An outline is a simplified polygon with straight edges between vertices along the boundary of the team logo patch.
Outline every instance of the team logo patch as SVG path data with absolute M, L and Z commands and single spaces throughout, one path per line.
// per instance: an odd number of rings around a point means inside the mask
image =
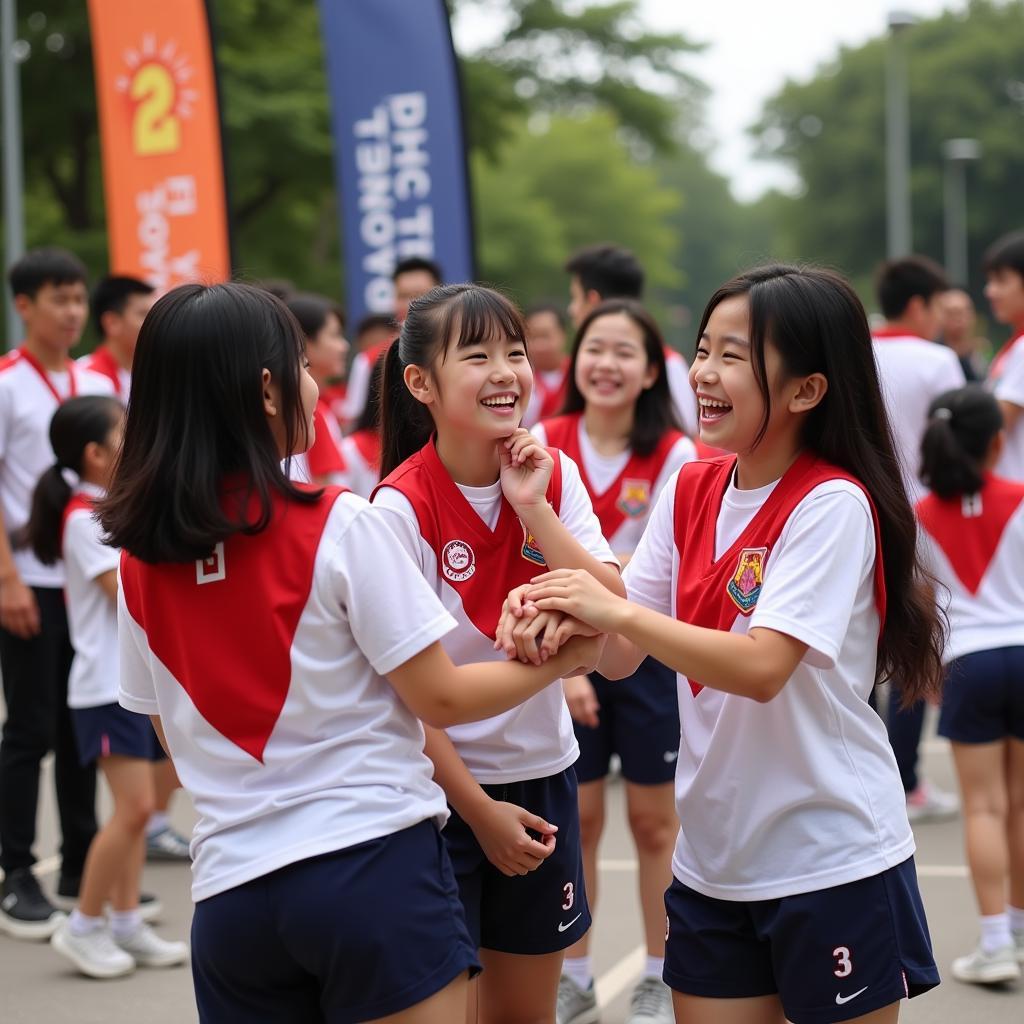
M 546 560 L 544 554 L 540 549 L 535 538 L 525 525 L 521 523 L 523 527 L 524 539 L 521 554 L 524 559 L 537 565 L 542 567 L 546 567 Z
M 473 550 L 466 542 L 459 540 L 454 540 L 447 543 L 442 551 L 441 562 L 442 571 L 445 577 L 453 582 L 462 582 L 470 578 L 475 572 L 475 556 Z
M 616 504 L 618 509 L 629 518 L 638 518 L 647 512 L 650 502 L 650 481 L 635 479 L 624 479 L 619 497 Z
M 764 560 L 768 553 L 768 548 L 744 548 L 740 554 L 736 571 L 727 586 L 727 593 L 743 614 L 750 614 L 756 605 L 762 589 Z

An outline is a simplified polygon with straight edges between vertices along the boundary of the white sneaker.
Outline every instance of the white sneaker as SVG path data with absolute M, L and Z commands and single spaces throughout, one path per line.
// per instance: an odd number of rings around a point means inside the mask
M 626 1024 L 673 1024 L 674 1018 L 672 1005 L 671 990 L 661 979 L 653 976 L 643 978 L 634 990 L 631 999 L 629 1015 L 626 1020 Z
M 118 947 L 131 956 L 138 966 L 149 967 L 165 967 L 178 965 L 187 961 L 189 952 L 187 945 L 183 942 L 163 940 L 144 922 L 129 938 L 113 938 Z
M 959 812 L 959 801 L 955 794 L 946 792 L 922 780 L 914 790 L 907 794 L 906 803 L 908 818 L 911 823 L 945 820 L 955 817 Z
M 132 956 L 118 947 L 114 941 L 108 927 L 104 926 L 85 935 L 72 934 L 69 921 L 64 920 L 50 939 L 54 949 L 75 964 L 79 971 L 89 977 L 101 979 L 118 977 L 130 974 L 135 970 L 136 963 Z
M 990 984 L 1018 980 L 1021 976 L 1021 969 L 1017 961 L 1017 950 L 1012 946 L 1006 946 L 988 954 L 979 946 L 973 953 L 953 960 L 952 971 L 954 977 L 961 981 L 980 984 Z
M 556 1017 L 557 1024 L 595 1024 L 599 1019 L 599 1009 L 597 1005 L 595 989 L 593 983 L 586 989 L 582 988 L 566 974 L 562 974 L 559 981 Z

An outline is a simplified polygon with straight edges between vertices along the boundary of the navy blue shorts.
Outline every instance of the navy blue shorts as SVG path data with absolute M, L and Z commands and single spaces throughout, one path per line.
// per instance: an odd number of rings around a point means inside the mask
M 115 703 L 95 707 L 71 709 L 71 716 L 80 762 L 83 766 L 94 763 L 100 757 L 114 755 L 158 761 L 166 758 L 149 717 L 133 712 Z
M 1008 647 L 971 653 L 954 660 L 947 668 L 938 728 L 939 734 L 955 742 L 973 744 L 995 742 L 1010 737 L 1024 741 L 1024 647 Z
M 555 776 L 520 782 L 481 786 L 491 799 L 516 804 L 558 826 L 555 850 L 538 868 L 524 876 L 507 877 L 488 861 L 472 830 L 454 810 L 443 832 L 450 854 L 470 934 L 478 948 L 523 955 L 540 955 L 559 951 L 575 943 L 590 927 L 591 917 L 586 897 L 581 856 L 577 785 L 572 767 Z
M 720 900 L 704 896 L 674 879 L 666 894 L 667 936 L 664 981 L 673 989 L 690 995 L 713 998 L 746 998 L 778 994 L 788 1020 L 796 1024 L 830 1024 L 855 1018 L 934 988 L 939 982 L 913 860 L 909 860 L 880 874 L 840 886 L 772 900 L 745 902 Z
M 590 727 L 574 722 L 574 729 L 581 753 L 575 767 L 578 782 L 585 783 L 603 779 L 608 773 L 611 756 L 616 753 L 621 761 L 623 777 L 629 782 L 641 785 L 656 785 L 673 781 L 680 742 L 677 683 L 676 672 L 648 656 L 632 676 L 618 681 L 609 680 L 597 673 L 589 675 L 600 705 L 598 726 Z
M 408 829 L 336 852 L 301 861 L 196 903 L 191 935 L 193 977 L 201 1024 L 292 1024 L 297 1021 L 353 1024 L 397 1013 L 429 998 L 467 970 L 476 973 L 480 968 L 466 926 L 448 856 L 435 823 L 426 820 Z

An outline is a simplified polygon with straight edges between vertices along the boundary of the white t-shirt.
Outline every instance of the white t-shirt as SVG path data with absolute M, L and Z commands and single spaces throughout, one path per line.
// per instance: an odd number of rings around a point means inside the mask
M 49 439 L 50 422 L 59 402 L 35 368 L 17 352 L 12 352 L 0 362 L 0 496 L 4 525 L 9 535 L 25 526 L 29 517 L 32 495 L 39 478 L 56 461 Z M 14 549 L 13 560 L 22 581 L 29 586 L 55 588 L 63 586 L 65 578 L 64 565 L 44 566 L 27 546 Z M 72 395 L 71 374 L 74 374 L 75 394 L 113 394 L 113 386 L 107 378 L 70 364 L 68 371 L 46 373 L 50 383 L 63 400 Z
M 666 373 L 676 416 L 683 431 L 692 438 L 699 437 L 699 420 L 696 396 L 689 382 L 688 375 L 689 368 L 684 358 L 679 353 L 667 354 Z
M 1011 342 L 1013 346 L 999 368 L 998 376 L 992 379 L 995 398 L 1024 408 L 1024 340 L 1019 338 Z M 1008 479 L 1024 481 L 1024 416 L 1020 416 L 1006 434 L 1005 446 L 996 467 L 997 474 Z
M 350 434 L 342 440 L 341 451 L 346 463 L 346 473 L 350 489 L 368 500 L 379 481 L 379 468 L 367 462 L 359 446 Z
M 363 412 L 368 398 L 370 381 L 374 364 L 366 352 L 358 352 L 353 359 L 348 377 L 345 397 L 341 403 L 342 417 L 347 423 L 354 423 Z
M 119 662 L 116 606 L 97 582 L 98 577 L 117 568 L 121 552 L 102 543 L 103 529 L 89 508 L 74 507 L 68 514 L 64 526 L 62 550 L 66 575 L 65 591 L 70 639 L 75 652 L 68 680 L 68 707 L 85 708 L 117 703 L 119 687 Z M 75 489 L 75 494 L 94 499 L 102 498 L 104 490 L 82 481 Z
M 152 652 L 149 638 L 130 612 L 123 588 L 119 598 L 121 668 L 120 703 L 132 711 L 160 716 L 177 772 L 199 815 L 193 839 L 193 899 L 201 900 L 297 861 L 393 833 L 431 817 L 441 825 L 448 817 L 444 795 L 432 778 L 433 766 L 423 752 L 424 735 L 420 722 L 401 701 L 384 677 L 451 631 L 454 622 L 369 505 L 356 495 L 342 494 L 334 503 L 316 548 L 311 588 L 290 641 L 290 683 L 259 760 L 208 722 L 168 666 Z M 250 610 L 229 589 L 221 617 L 194 625 L 196 650 L 211 651 L 223 630 L 251 631 Z M 196 563 L 197 582 L 213 587 L 232 580 L 231 548 L 226 558 Z M 256 600 L 270 601 L 273 595 L 261 593 Z
M 706 688 L 695 697 L 684 675 L 678 676 L 681 740 L 676 776 L 676 806 L 682 826 L 673 856 L 673 873 L 682 883 L 710 897 L 738 901 L 764 900 L 823 889 L 877 874 L 904 861 L 915 850 L 898 771 L 882 720 L 867 703 L 875 678 L 879 622 L 874 595 L 875 542 L 870 508 L 860 489 L 845 481 L 829 481 L 814 488 L 795 508 L 765 564 L 761 594 L 752 616 L 737 615 L 734 632 L 765 626 L 809 644 L 807 654 L 781 692 L 768 704 Z M 674 618 L 680 564 L 674 537 L 675 477 L 663 491 L 644 536 L 623 576 L 631 600 Z M 741 492 L 730 484 L 716 523 L 716 558 L 736 540 L 775 486 Z
M 547 777 L 561 772 L 576 761 L 579 751 L 559 679 L 514 709 L 489 719 L 448 728 L 447 732 L 464 763 L 479 783 L 499 784 Z M 455 664 L 505 660 L 505 653 L 494 650 L 493 639 L 476 627 L 465 610 L 459 594 L 438 569 L 436 553 L 422 537 L 413 505 L 400 491 L 384 486 L 374 496 L 374 505 L 458 625 L 443 639 L 443 646 Z M 575 464 L 561 452 L 562 486 L 559 519 L 585 550 L 601 562 L 618 564 L 603 536 Z M 496 528 L 501 510 L 502 494 L 499 482 L 485 488 L 458 487 L 489 530 Z
M 921 458 L 920 449 L 927 422 L 928 407 L 934 399 L 944 392 L 964 386 L 966 382 L 962 368 L 956 355 L 951 349 L 918 337 L 880 332 L 874 336 L 874 350 L 884 399 L 893 434 L 897 455 L 903 467 L 904 482 L 912 505 L 928 492 L 919 479 Z
M 123 367 L 116 363 L 113 356 L 101 349 L 97 349 L 77 360 L 77 365 L 84 369 L 106 377 L 111 381 L 114 394 L 127 406 L 130 397 L 131 381 L 131 370 Z

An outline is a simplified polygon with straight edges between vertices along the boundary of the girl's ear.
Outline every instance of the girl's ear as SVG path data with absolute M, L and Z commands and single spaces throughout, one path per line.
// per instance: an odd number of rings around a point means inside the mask
M 263 401 L 265 413 L 269 419 L 277 416 L 279 408 L 279 394 L 268 369 L 263 368 L 262 376 Z
M 424 368 L 413 364 L 406 366 L 403 372 L 403 377 L 406 387 L 415 399 L 425 405 L 432 405 L 436 400 L 436 390 L 433 386 L 430 374 Z
M 825 396 L 828 389 L 828 380 L 822 373 L 814 373 L 803 379 L 789 400 L 788 408 L 790 412 L 795 414 L 808 412 L 818 406 Z

